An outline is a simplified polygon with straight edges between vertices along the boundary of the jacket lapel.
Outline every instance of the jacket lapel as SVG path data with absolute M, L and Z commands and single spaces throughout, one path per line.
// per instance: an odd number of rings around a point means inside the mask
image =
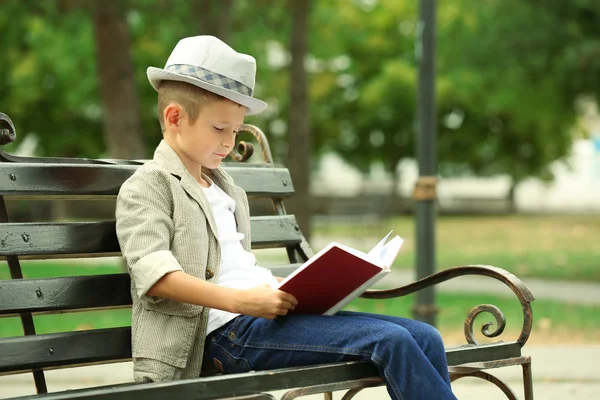
M 193 199 L 194 199 L 204 212 L 210 228 L 214 236 L 218 239 L 218 232 L 211 207 L 204 194 L 199 183 L 195 180 L 187 170 L 173 149 L 162 139 L 154 154 L 154 161 L 162 168 L 178 178 L 184 191 Z
M 204 194 L 200 185 L 186 170 L 181 180 L 181 184 L 186 193 L 194 199 L 199 205 L 203 211 L 205 215 L 211 230 L 214 236 L 218 239 L 218 232 L 214 218 L 212 208 L 208 202 Z

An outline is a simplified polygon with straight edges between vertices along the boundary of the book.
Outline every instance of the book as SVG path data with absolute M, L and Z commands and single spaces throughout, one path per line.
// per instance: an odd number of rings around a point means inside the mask
M 308 260 L 279 284 L 278 289 L 294 295 L 298 301 L 294 313 L 333 315 L 389 273 L 392 265 L 403 243 L 403 239 L 397 236 L 385 243 L 392 232 L 390 231 L 368 254 L 350 247 L 334 242 L 328 245 Z

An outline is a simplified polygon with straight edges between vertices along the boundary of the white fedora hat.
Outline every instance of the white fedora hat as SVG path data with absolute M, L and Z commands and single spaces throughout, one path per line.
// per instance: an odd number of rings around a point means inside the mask
M 161 81 L 168 80 L 186 82 L 217 94 L 247 107 L 246 115 L 257 114 L 267 108 L 267 103 L 252 97 L 255 85 L 256 63 L 253 57 L 245 54 L 239 53 L 217 38 L 212 36 L 196 36 L 182 39 L 178 42 L 167 61 L 164 69 L 149 67 L 146 73 L 152 86 L 157 91 Z

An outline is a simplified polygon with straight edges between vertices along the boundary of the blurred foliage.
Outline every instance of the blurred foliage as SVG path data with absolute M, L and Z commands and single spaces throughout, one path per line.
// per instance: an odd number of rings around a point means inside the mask
M 315 108 L 327 107 L 327 112 L 315 111 L 314 133 L 322 139 L 324 148 L 334 151 L 363 172 L 368 172 L 374 160 L 383 162 L 388 170 L 393 171 L 401 158 L 414 156 L 415 141 L 414 128 L 417 87 L 417 68 L 414 52 L 417 15 L 417 3 L 383 0 L 373 5 L 368 2 L 354 2 L 352 6 L 342 7 L 335 20 L 338 39 L 341 43 L 339 53 L 329 53 L 330 64 L 344 66 L 345 59 L 348 67 L 327 72 L 334 75 L 327 90 L 321 87 L 322 102 L 315 102 Z M 335 15 L 339 2 L 319 2 L 323 15 Z
M 571 149 L 576 121 L 575 103 L 579 96 L 586 94 L 597 96 L 600 91 L 599 73 L 600 69 L 600 9 L 597 2 L 589 1 L 564 2 L 560 1 L 523 1 L 515 0 L 474 2 L 469 0 L 452 1 L 456 18 L 441 23 L 440 44 L 441 72 L 452 87 L 441 103 L 441 116 L 439 148 L 443 159 L 449 161 L 448 167 L 469 169 L 479 175 L 509 174 L 515 184 L 530 176 L 534 176 L 547 180 L 552 179 L 551 162 L 566 157 Z M 583 65 L 579 48 L 585 41 L 596 44 L 595 72 L 589 65 Z M 594 29 L 587 29 L 587 13 L 597 21 Z M 580 77 L 587 75 L 586 83 L 581 85 Z
M 64 10 L 57 2 L 5 1 L 1 4 L 0 23 L 1 40 L 0 63 L 3 67 L 0 82 L 0 108 L 12 118 L 16 125 L 20 139 L 26 133 L 35 132 L 40 142 L 40 154 L 71 156 L 97 156 L 104 147 L 101 132 L 102 116 L 98 101 L 98 88 L 94 58 L 94 43 L 92 26 L 84 9 Z
M 529 176 L 551 179 L 550 163 L 569 155 L 576 117 L 575 102 L 583 94 L 596 98 L 600 92 L 600 5 L 597 0 L 457 0 L 437 3 L 437 58 L 438 156 L 442 174 L 474 173 L 484 175 L 508 173 L 516 184 Z M 394 171 L 399 160 L 415 156 L 415 121 L 418 66 L 418 1 L 370 0 L 333 1 L 316 0 L 311 14 L 310 55 L 305 62 L 310 76 L 312 133 L 314 156 L 332 150 L 365 173 L 374 162 L 381 162 L 388 171 Z M 0 66 L 0 109 L 14 120 L 20 137 L 35 132 L 39 142 L 38 155 L 99 157 L 107 155 L 102 133 L 102 111 L 99 97 L 90 2 L 68 0 L 1 0 L 0 5 Z M 256 96 L 269 102 L 270 108 L 262 115 L 249 117 L 247 122 L 260 125 L 271 138 L 274 155 L 282 162 L 287 152 L 287 115 L 289 108 L 289 40 L 291 21 L 286 2 L 278 0 L 235 0 L 231 14 L 231 33 L 229 42 L 236 50 L 254 55 L 258 63 Z M 202 33 L 197 16 L 207 0 L 125 0 L 132 41 L 132 51 L 148 156 L 161 136 L 156 118 L 155 93 L 146 80 L 146 66 L 162 67 L 175 43 L 181 38 Z

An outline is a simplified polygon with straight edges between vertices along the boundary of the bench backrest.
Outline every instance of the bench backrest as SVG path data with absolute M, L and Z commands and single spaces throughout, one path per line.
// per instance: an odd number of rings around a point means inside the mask
M 10 279 L 0 280 L 0 317 L 20 317 L 23 327 L 24 336 L 0 338 L 0 375 L 21 372 L 33 372 L 38 392 L 46 392 L 43 369 L 129 360 L 131 356 L 130 326 L 83 330 L 36 335 L 33 315 L 61 313 L 89 310 L 124 308 L 131 306 L 129 274 L 124 273 L 84 276 L 78 275 L 47 278 L 24 279 L 20 260 L 82 258 L 119 256 L 120 252 L 113 221 L 12 222 L 8 214 L 5 199 L 23 199 L 26 206 L 33 200 L 73 199 L 98 200 L 115 199 L 121 185 L 143 162 L 90 160 L 48 159 L 17 159 L 2 152 L 5 162 L 0 162 L 0 256 L 10 271 Z M 269 266 L 277 276 L 286 276 L 311 254 L 293 215 L 285 214 L 282 200 L 294 193 L 289 171 L 285 168 L 275 167 L 268 158 L 265 163 L 255 164 L 231 163 L 225 165 L 225 169 L 246 192 L 251 202 L 257 199 L 270 199 L 273 203 L 274 214 L 251 217 L 252 249 L 286 248 L 288 262 L 282 265 Z M 258 136 L 261 146 L 268 146 L 263 136 Z M 268 155 L 268 148 L 263 148 L 263 155 Z

